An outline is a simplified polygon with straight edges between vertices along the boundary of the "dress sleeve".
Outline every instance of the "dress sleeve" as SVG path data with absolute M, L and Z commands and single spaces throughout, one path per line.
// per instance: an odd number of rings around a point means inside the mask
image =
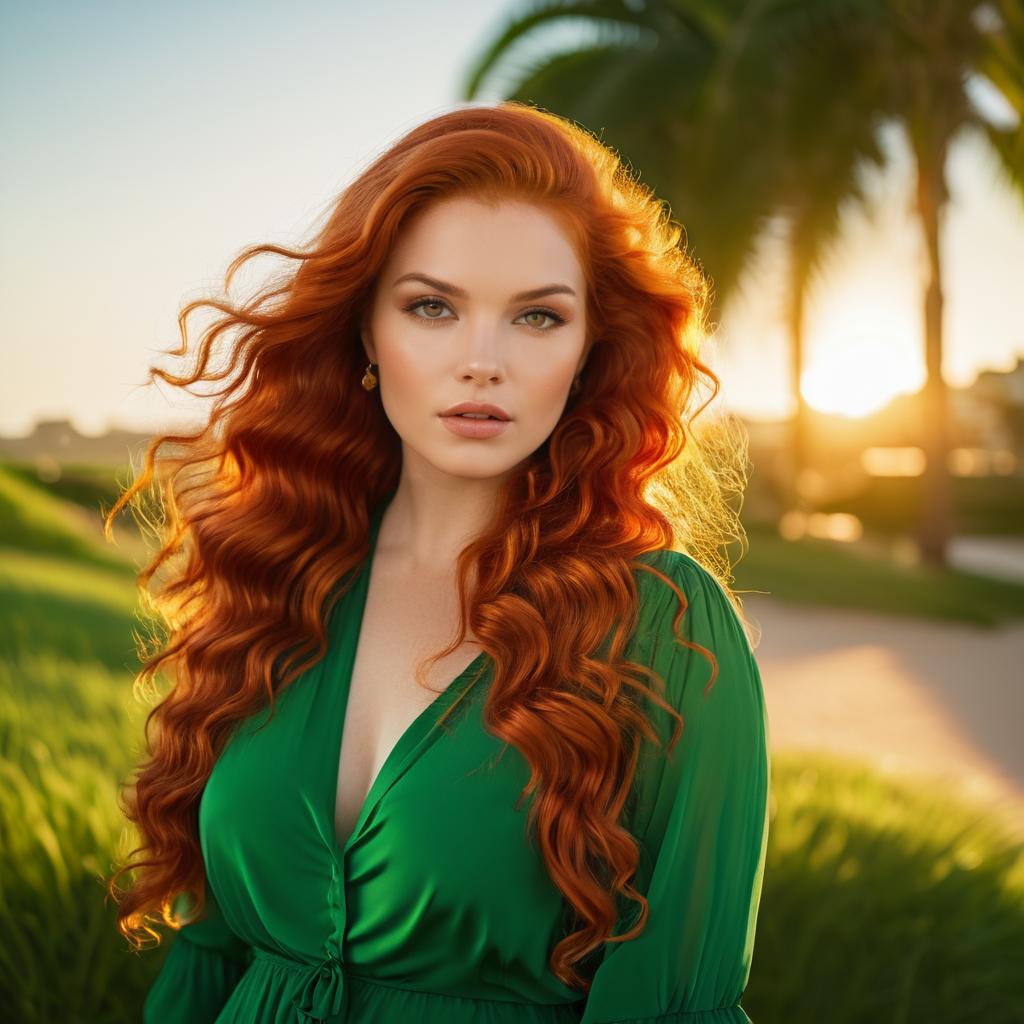
M 740 1024 L 751 1020 L 739 1003 L 749 977 L 768 838 L 769 733 L 761 678 L 743 624 L 715 577 L 687 554 L 666 550 L 656 567 L 677 584 L 689 602 L 678 627 L 681 636 L 710 650 L 717 659 L 717 674 L 705 696 L 713 670 L 709 658 L 674 638 L 671 624 L 679 603 L 673 590 L 649 573 L 649 600 L 641 605 L 640 623 L 647 637 L 639 648 L 645 660 L 665 681 L 664 699 L 683 715 L 682 731 L 671 758 L 645 738 L 634 789 L 636 800 L 628 825 L 640 844 L 641 861 L 633 883 L 650 902 L 646 927 L 635 940 L 606 944 L 581 1013 L 581 1024 Z M 665 742 L 677 721 L 653 703 L 652 724 Z M 637 902 L 624 900 L 615 935 L 627 931 L 638 915 Z
M 143 1007 L 143 1024 L 212 1024 L 251 961 L 250 947 L 229 929 L 208 885 L 205 917 L 181 927 L 173 939 L 159 972 L 149 989 Z M 186 912 L 190 906 L 188 893 L 180 893 L 174 902 L 175 915 Z

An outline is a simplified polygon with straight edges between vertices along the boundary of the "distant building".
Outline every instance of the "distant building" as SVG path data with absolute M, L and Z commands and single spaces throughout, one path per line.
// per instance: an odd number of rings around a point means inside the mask
M 957 443 L 973 445 L 991 451 L 1012 451 L 1020 463 L 1024 458 L 1024 360 L 1018 357 L 1015 367 L 1007 372 L 988 370 L 980 372 L 974 382 L 966 388 L 951 390 L 951 402 L 958 431 L 965 436 L 956 436 Z

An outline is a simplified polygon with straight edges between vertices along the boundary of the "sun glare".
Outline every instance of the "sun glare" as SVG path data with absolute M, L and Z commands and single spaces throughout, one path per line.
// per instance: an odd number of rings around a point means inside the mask
M 912 391 L 920 386 L 920 366 L 907 345 L 899 340 L 886 338 L 880 332 L 869 335 L 831 339 L 814 349 L 802 379 L 802 392 L 809 405 L 822 412 L 843 415 L 854 418 L 866 416 L 880 409 L 898 394 Z

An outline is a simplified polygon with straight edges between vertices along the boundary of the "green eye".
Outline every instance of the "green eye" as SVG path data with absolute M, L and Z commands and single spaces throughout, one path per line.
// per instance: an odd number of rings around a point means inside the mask
M 447 308 L 446 303 L 439 299 L 428 298 L 418 300 L 405 308 L 405 311 L 415 315 L 415 311 L 426 306 L 438 306 Z M 417 317 L 420 319 L 434 320 L 443 319 L 443 317 L 437 316 Z
M 422 321 L 437 321 L 449 318 L 440 316 L 419 316 L 417 310 L 429 306 L 439 306 L 445 309 L 450 309 L 446 301 L 437 297 L 423 297 L 402 308 L 404 312 Z M 525 325 L 541 333 L 553 330 L 567 322 L 565 318 L 549 308 L 538 307 L 528 310 L 521 315 L 520 319 L 531 316 L 539 315 L 547 317 L 553 322 L 548 326 L 538 326 L 534 324 Z
M 564 319 L 552 310 L 544 309 L 534 309 L 523 314 L 524 317 L 538 315 L 547 317 L 554 321 L 553 326 L 537 328 L 541 330 L 552 330 L 564 323 Z M 536 325 L 527 325 L 531 327 Z

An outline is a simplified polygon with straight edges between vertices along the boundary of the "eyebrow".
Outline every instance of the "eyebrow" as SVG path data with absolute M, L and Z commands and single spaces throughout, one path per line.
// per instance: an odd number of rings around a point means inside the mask
M 410 280 L 417 280 L 438 291 L 447 293 L 459 298 L 466 298 L 469 292 L 457 286 L 423 274 L 414 272 L 403 275 L 394 281 L 393 287 Z M 512 301 L 525 301 L 556 293 L 564 293 L 575 297 L 576 293 L 569 285 L 556 283 L 518 293 L 512 296 Z

